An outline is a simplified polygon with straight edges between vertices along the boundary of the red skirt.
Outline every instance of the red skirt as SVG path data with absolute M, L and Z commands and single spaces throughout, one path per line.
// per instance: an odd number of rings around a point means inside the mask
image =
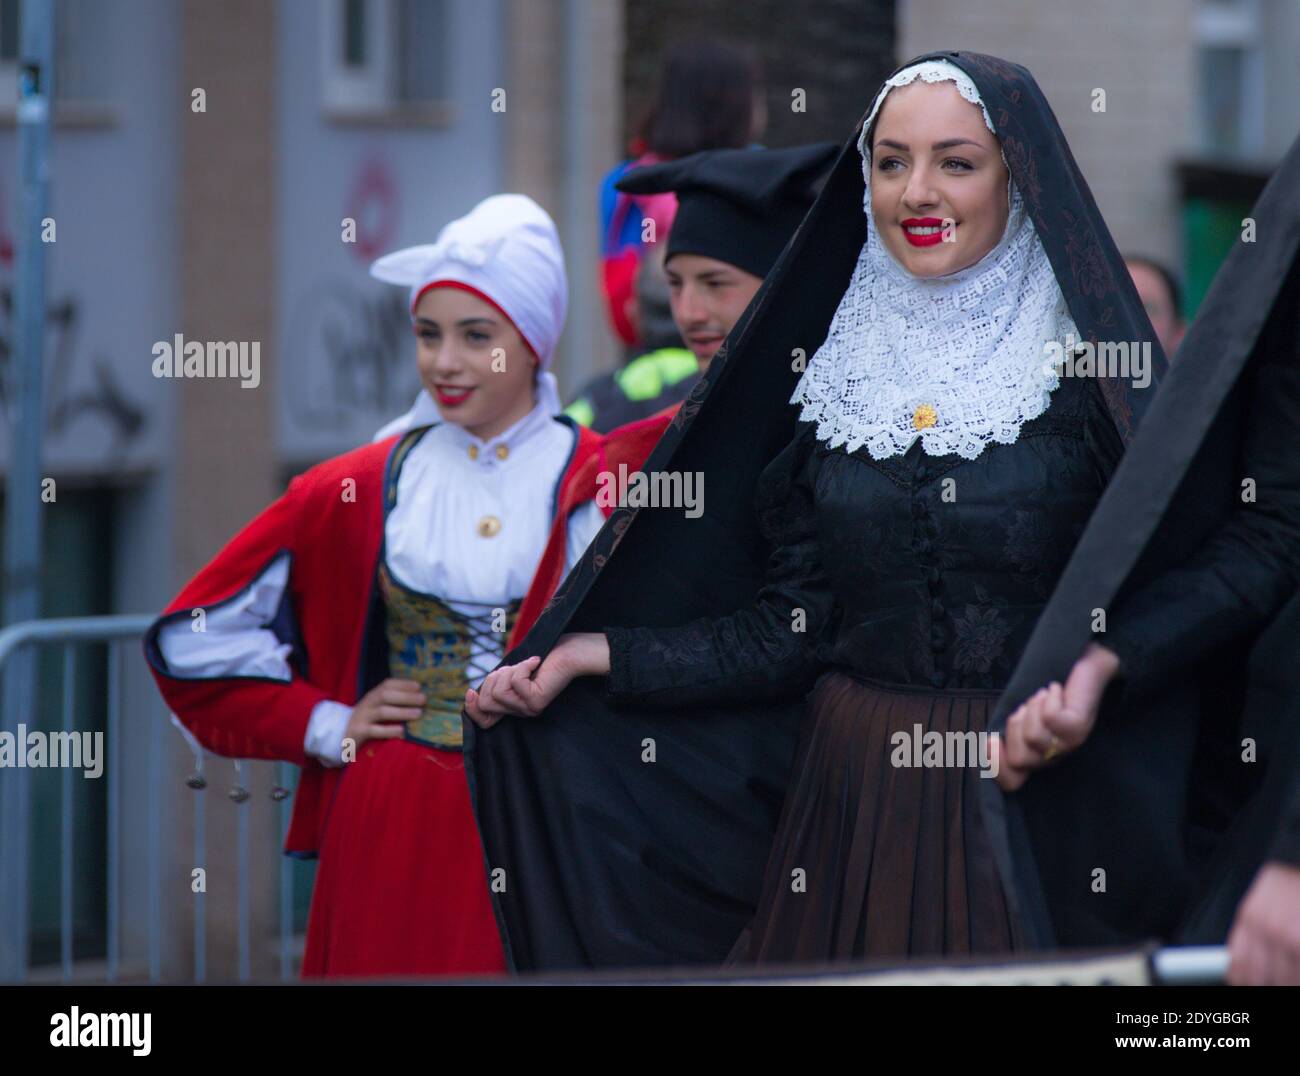
M 302 977 L 411 977 L 505 973 L 505 960 L 490 900 L 482 848 L 470 803 L 462 755 L 399 739 L 368 742 L 341 777 L 325 827 L 309 917 Z

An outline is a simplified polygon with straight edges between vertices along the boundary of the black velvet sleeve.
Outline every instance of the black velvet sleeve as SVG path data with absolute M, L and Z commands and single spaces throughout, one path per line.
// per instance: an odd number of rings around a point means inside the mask
M 1203 548 L 1181 565 L 1164 573 L 1119 604 L 1111 614 L 1109 629 L 1096 640 L 1118 654 L 1126 694 L 1143 695 L 1166 683 L 1212 651 L 1260 630 L 1300 585 L 1300 362 L 1293 359 L 1261 364 L 1250 400 L 1243 454 L 1243 477 L 1256 479 L 1256 501 L 1239 503 Z
M 744 701 L 761 692 L 764 698 L 791 696 L 805 691 L 819 666 L 818 649 L 833 629 L 836 608 L 821 562 L 815 519 L 813 487 L 815 460 L 812 426 L 801 426 L 789 445 L 766 467 L 756 486 L 755 505 L 763 534 L 771 545 L 765 583 L 751 606 L 721 617 L 705 617 L 674 628 L 606 628 L 611 668 L 607 686 L 610 702 L 621 707 L 668 707 Z

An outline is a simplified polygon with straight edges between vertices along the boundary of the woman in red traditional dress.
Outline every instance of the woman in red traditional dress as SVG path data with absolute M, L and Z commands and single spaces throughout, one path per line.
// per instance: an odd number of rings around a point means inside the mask
M 179 594 L 145 637 L 146 654 L 168 706 L 207 749 L 226 756 L 285 760 L 303 767 L 285 852 L 319 858 L 303 963 L 303 976 L 403 976 L 491 974 L 505 967 L 463 768 L 461 709 L 464 693 L 496 665 L 510 631 L 527 628 L 517 615 L 549 536 L 554 559 L 572 563 L 605 520 L 589 483 L 573 480 L 616 449 L 561 415 L 553 377 L 546 369 L 563 326 L 568 291 L 558 234 L 546 212 L 522 195 L 491 197 L 443 230 L 435 244 L 409 248 L 376 261 L 371 274 L 408 287 L 424 401 L 383 440 L 321 463 L 293 481 L 286 493 L 244 528 Z M 564 574 L 557 562 L 546 573 L 552 583 Z

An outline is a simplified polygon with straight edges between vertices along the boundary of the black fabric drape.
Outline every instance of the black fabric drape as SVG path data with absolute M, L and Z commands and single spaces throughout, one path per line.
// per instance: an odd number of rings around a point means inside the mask
M 1300 769 L 1300 597 L 1285 603 L 1253 630 L 1237 628 L 1175 673 L 1170 654 L 1160 657 L 1158 682 L 1110 692 L 1089 743 L 1060 765 L 1037 774 L 1012 798 L 984 789 L 986 815 L 1006 817 L 996 849 L 1039 945 L 1097 944 L 1154 934 L 1192 941 L 1223 941 L 1239 898 L 1285 827 L 1300 824 L 1291 815 Z M 1267 555 L 1284 593 L 1295 586 L 1295 508 L 1300 479 L 1296 410 L 1300 405 L 1300 145 L 1296 142 L 1252 210 L 1254 239 L 1237 243 L 1218 273 L 1174 364 L 1079 542 L 996 710 L 993 725 L 1001 728 L 1013 706 L 1051 679 L 1063 680 L 1091 634 L 1094 610 L 1114 610 L 1122 634 L 1124 613 L 1142 609 L 1161 573 L 1188 562 L 1240 511 L 1243 479 L 1251 477 L 1247 450 L 1274 475 Z M 1223 564 L 1214 586 L 1234 604 L 1250 601 L 1270 583 L 1244 562 L 1236 580 Z M 1173 848 L 1182 858 L 1180 870 L 1163 877 L 1151 870 L 1147 857 L 1165 861 Z M 1093 888 L 1096 870 L 1105 871 L 1105 893 Z M 1196 609 L 1196 597 L 1181 602 L 1185 615 Z M 1246 761 L 1249 739 L 1257 754 Z
M 612 708 L 598 679 L 575 681 L 539 719 L 507 719 L 483 733 L 466 721 L 466 768 L 489 871 L 495 872 L 494 902 L 512 965 L 519 970 L 720 962 L 753 912 L 804 706 L 802 699 L 755 699 L 751 706 L 631 713 Z M 803 365 L 823 341 L 865 239 L 864 185 L 855 129 L 803 224 L 645 465 L 644 471 L 703 472 L 706 510 L 696 519 L 677 509 L 617 509 L 524 641 L 505 657 L 506 664 L 549 651 L 562 632 L 598 631 L 607 626 L 666 626 L 732 611 L 752 601 L 763 580 L 766 550 L 754 513 L 754 487 L 761 470 L 790 442 L 798 412 L 788 402 Z M 933 53 L 962 67 L 976 82 L 1083 340 L 1150 344 L 1157 381 L 1165 362 L 1127 272 L 1045 99 L 1027 70 L 1005 61 L 969 53 Z M 1127 442 L 1155 390 L 1108 377 L 1099 379 L 1115 429 Z

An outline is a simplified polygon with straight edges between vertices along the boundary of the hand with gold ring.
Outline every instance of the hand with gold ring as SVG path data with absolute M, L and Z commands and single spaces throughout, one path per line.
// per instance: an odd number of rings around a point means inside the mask
M 1032 772 L 1076 749 L 1087 739 L 1095 723 L 1100 702 L 1107 686 L 1119 670 L 1119 657 L 1099 644 L 1090 643 L 1074 666 L 1064 686 L 1056 681 L 1039 690 L 1012 713 L 1001 736 L 993 739 L 992 762 L 999 786 L 1005 791 L 1014 791 L 1023 785 Z

